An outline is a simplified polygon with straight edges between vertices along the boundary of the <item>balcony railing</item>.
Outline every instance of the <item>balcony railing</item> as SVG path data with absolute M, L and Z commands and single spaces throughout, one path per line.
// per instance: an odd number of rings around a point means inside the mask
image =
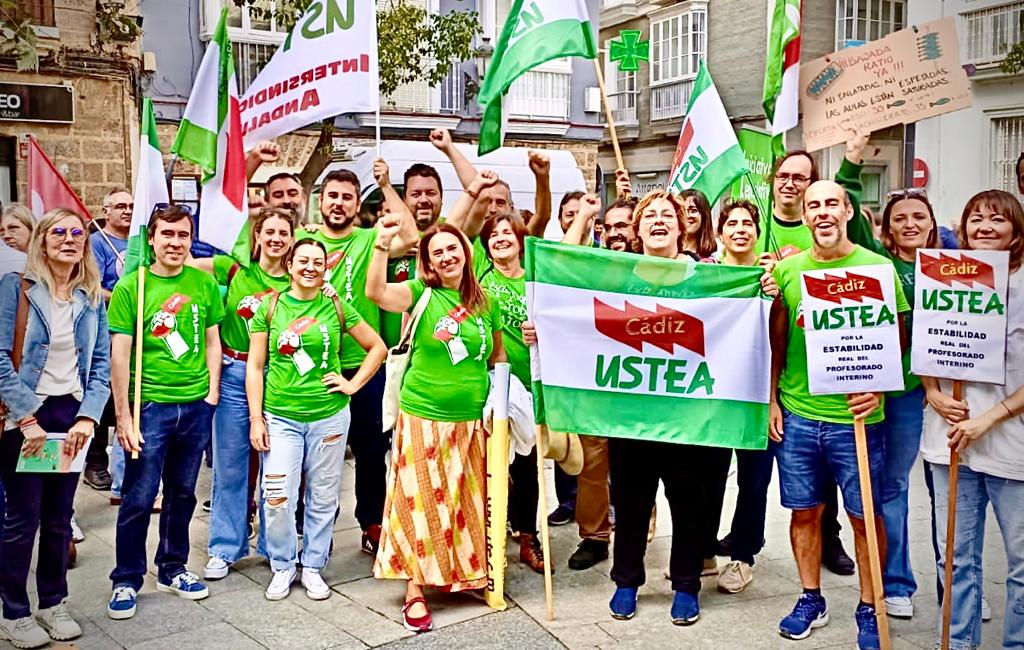
M 690 99 L 694 78 L 651 87 L 651 121 L 657 120 L 677 118 L 684 115 Z
M 524 74 L 513 83 L 508 94 L 508 111 L 510 115 L 535 118 L 552 118 L 560 120 L 568 120 L 571 73 L 540 71 L 534 70 Z
M 244 94 L 250 85 L 273 55 L 277 48 L 277 44 L 261 43 L 253 43 L 241 41 L 233 41 L 232 46 L 239 89 L 239 94 Z
M 619 91 L 608 94 L 608 101 L 616 124 L 624 126 L 634 126 L 638 124 L 637 107 L 637 98 L 639 94 L 637 91 Z
M 439 95 L 439 113 L 454 115 L 461 113 L 465 106 L 465 75 L 459 62 L 453 62 L 451 68 L 446 76 L 438 85 Z
M 1024 0 L 1000 6 L 972 11 L 961 14 L 962 23 L 963 55 L 965 62 L 977 65 L 995 64 L 1003 60 L 1010 49 L 1016 44 L 1024 40 Z

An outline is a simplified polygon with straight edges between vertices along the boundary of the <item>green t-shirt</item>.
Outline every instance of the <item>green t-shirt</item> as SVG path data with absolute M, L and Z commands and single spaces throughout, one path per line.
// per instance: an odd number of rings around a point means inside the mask
M 760 234 L 758 238 L 757 247 L 758 252 L 778 252 L 782 258 L 788 257 L 810 249 L 813 244 L 813 239 L 810 231 L 802 221 L 791 222 L 781 221 L 772 214 L 770 232 L 766 225 L 762 225 Z M 771 240 L 770 246 L 768 239 L 770 233 Z
M 380 335 L 389 349 L 399 343 L 402 333 L 403 313 L 390 312 L 380 309 Z M 416 256 L 412 256 L 389 259 L 388 263 L 387 282 L 392 283 L 400 283 L 416 277 Z
M 435 421 L 462 422 L 480 419 L 489 388 L 488 361 L 493 349 L 493 332 L 500 330 L 501 322 L 497 301 L 491 299 L 483 314 L 466 313 L 457 290 L 435 287 L 415 333 L 409 366 L 403 380 L 400 398 L 400 409 L 412 415 Z M 410 280 L 405 283 L 412 293 L 414 306 L 426 287 L 421 280 Z
M 284 292 L 278 299 L 271 322 L 268 326 L 266 312 L 271 301 L 263 301 L 251 322 L 252 332 L 268 332 L 267 370 L 264 396 L 264 410 L 278 416 L 301 422 L 313 422 L 333 416 L 347 406 L 350 398 L 342 392 L 329 393 L 322 382 L 323 376 L 329 372 L 339 373 L 341 368 L 338 350 L 341 329 L 334 301 L 320 294 L 312 300 L 301 301 Z M 342 301 L 346 332 L 363 320 L 353 307 Z
M 365 290 L 368 267 L 378 232 L 374 229 L 355 228 L 351 234 L 341 239 L 327 237 L 320 230 L 314 233 L 300 232 L 297 239 L 314 239 L 323 243 L 328 253 L 326 280 L 334 286 L 340 298 L 354 307 L 364 321 L 379 333 L 381 328 L 379 307 L 372 301 L 366 297 Z M 342 369 L 358 368 L 367 354 L 365 350 L 346 333 L 343 344 Z
M 893 269 L 897 312 L 901 314 L 911 310 L 889 259 L 855 245 L 854 251 L 845 257 L 834 261 L 822 262 L 813 259 L 809 250 L 785 259 L 775 267 L 774 274 L 788 311 L 789 321 L 789 335 L 787 344 L 785 365 L 779 381 L 780 401 L 786 409 L 804 418 L 834 423 L 851 424 L 853 420 L 844 395 L 810 395 L 807 368 L 808 362 L 802 308 L 801 274 L 806 271 L 821 270 L 870 265 L 887 265 Z M 869 424 L 881 422 L 885 417 L 881 406 L 865 420 Z
M 225 255 L 217 255 L 213 259 L 215 277 L 219 285 L 226 286 L 224 319 L 220 330 L 222 343 L 226 347 L 239 352 L 249 352 L 249 330 L 253 316 L 263 300 L 273 293 L 287 291 L 290 285 L 290 279 L 287 274 L 279 276 L 270 276 L 255 261 L 247 267 L 239 266 L 233 277 L 229 277 L 231 268 L 237 264 L 232 257 Z
M 530 390 L 531 378 L 530 350 L 523 340 L 521 325 L 527 318 L 526 287 L 525 274 L 517 278 L 508 278 L 491 265 L 478 277 L 481 284 L 493 299 L 497 300 L 500 309 L 502 338 L 508 362 L 511 366 L 511 371 L 523 384 L 526 389 Z
M 209 392 L 209 373 L 206 363 L 205 331 L 209 328 L 218 325 L 225 316 L 217 282 L 211 275 L 186 265 L 178 276 L 168 277 L 147 273 L 145 280 L 144 326 L 142 349 L 142 402 L 185 403 L 205 398 Z M 110 332 L 134 336 L 136 329 L 138 270 L 120 278 L 114 288 L 108 310 Z M 132 350 L 130 387 L 134 385 L 135 346 Z

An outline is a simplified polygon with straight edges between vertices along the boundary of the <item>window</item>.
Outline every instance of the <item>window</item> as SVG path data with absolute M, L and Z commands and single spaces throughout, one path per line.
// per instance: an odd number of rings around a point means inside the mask
M 865 166 L 862 171 L 861 177 L 862 183 L 861 204 L 874 210 L 880 210 L 884 205 L 884 200 L 887 193 L 887 189 L 888 169 L 883 166 Z
M 1024 2 L 1015 2 L 1009 4 L 966 12 L 962 14 L 959 28 L 963 42 L 962 52 L 966 61 L 977 65 L 994 64 L 1002 60 L 1014 45 L 1024 40 Z
M 17 4 L 19 12 L 30 17 L 33 25 L 42 26 L 56 27 L 53 0 L 17 0 Z
M 637 125 L 637 98 L 638 92 L 636 71 L 620 71 L 618 61 L 612 61 L 608 58 L 610 50 L 610 40 L 605 42 L 605 60 L 604 75 L 607 87 L 608 99 L 616 124 L 631 125 Z
M 1022 199 L 1017 185 L 1016 172 L 1015 168 L 1017 159 L 1024 150 L 1024 115 L 994 118 L 991 122 L 991 186 L 1012 193 Z
M 905 27 L 906 0 L 837 0 L 836 50 L 855 44 L 877 40 Z
M 651 47 L 650 74 L 651 96 L 651 120 L 678 118 L 684 114 L 700 61 L 705 56 L 707 39 L 707 10 L 702 6 L 651 23 L 650 39 Z

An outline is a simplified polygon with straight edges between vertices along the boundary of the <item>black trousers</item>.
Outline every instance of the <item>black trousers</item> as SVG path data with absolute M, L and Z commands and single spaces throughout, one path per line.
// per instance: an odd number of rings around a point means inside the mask
M 0 545 L 0 596 L 3 602 L 3 616 L 8 619 L 22 618 L 31 614 L 27 585 L 38 530 L 39 548 L 36 578 L 39 609 L 54 607 L 68 596 L 66 576 L 71 535 L 70 520 L 73 510 L 73 501 L 79 477 L 79 473 L 21 473 L 15 471 L 24 437 L 16 428 L 0 435 L 0 472 L 6 491 L 7 501 Z M 41 428 L 48 432 L 66 432 L 74 424 L 80 403 L 76 398 L 69 396 L 47 397 L 35 415 Z
M 110 463 L 106 449 L 109 443 L 109 428 L 116 427 L 116 419 L 112 396 L 106 404 L 99 424 L 97 425 L 86 456 L 86 467 L 91 469 L 96 468 L 106 469 Z
M 512 529 L 521 533 L 537 534 L 537 520 L 539 493 L 536 448 L 528 455 L 514 454 L 514 458 L 509 467 L 509 473 L 511 484 L 511 489 L 509 493 L 509 519 Z
M 673 589 L 693 594 L 699 593 L 701 573 L 710 522 L 716 515 L 716 494 L 720 488 L 717 483 L 728 470 L 731 449 L 609 438 L 609 451 L 612 504 L 615 508 L 616 520 L 611 577 L 618 587 L 639 587 L 645 583 L 644 558 L 651 512 L 655 502 L 659 481 L 663 483 L 672 518 L 672 543 L 670 563 L 670 573 Z
M 387 468 L 386 455 L 391 445 L 390 433 L 382 432 L 382 404 L 385 381 L 385 370 L 382 366 L 361 390 L 352 396 L 350 401 L 351 419 L 348 442 L 355 458 L 355 516 L 362 530 L 366 531 L 371 525 L 381 525 L 386 493 Z M 343 370 L 343 376 L 350 379 L 357 373 L 358 369 Z

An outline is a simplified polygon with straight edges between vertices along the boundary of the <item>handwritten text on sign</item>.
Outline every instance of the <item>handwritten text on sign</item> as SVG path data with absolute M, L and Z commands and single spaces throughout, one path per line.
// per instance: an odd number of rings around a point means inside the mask
M 864 392 L 900 390 L 904 387 L 893 267 L 886 264 L 807 272 L 802 273 L 802 306 L 806 341 L 809 388 L 811 394 L 844 394 Z
M 911 370 L 917 375 L 1000 384 L 1005 382 L 1006 304 L 1008 276 L 1008 251 L 963 251 L 919 249 L 917 258 Z
M 899 31 L 865 45 L 836 52 L 802 65 L 800 72 L 800 103 L 803 114 L 803 132 L 805 148 L 814 151 L 849 140 L 849 127 L 858 126 L 869 132 L 897 124 L 906 124 L 969 107 L 971 103 L 970 84 L 960 62 L 955 18 L 947 17 Z

